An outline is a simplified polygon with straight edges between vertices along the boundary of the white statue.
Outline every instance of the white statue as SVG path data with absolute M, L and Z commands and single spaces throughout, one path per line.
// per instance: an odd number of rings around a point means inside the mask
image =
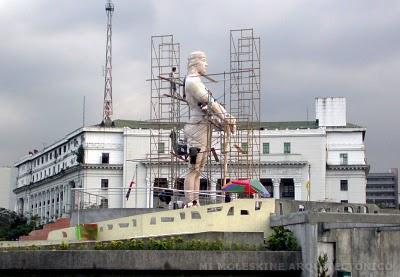
M 185 195 L 186 201 L 186 206 L 199 205 L 199 197 L 198 193 L 200 186 L 200 182 L 201 174 L 207 161 L 207 157 L 210 151 L 209 138 L 211 134 L 213 126 L 207 116 L 207 110 L 213 116 L 213 120 L 219 123 L 219 125 L 227 127 L 228 132 L 234 133 L 236 129 L 236 121 L 213 97 L 211 93 L 202 82 L 201 77 L 206 75 L 208 65 L 205 53 L 201 51 L 197 51 L 191 53 L 188 59 L 188 72 L 185 81 L 185 97 L 190 108 L 190 121 L 185 125 L 184 132 L 189 148 L 190 164 L 190 168 L 184 182 Z

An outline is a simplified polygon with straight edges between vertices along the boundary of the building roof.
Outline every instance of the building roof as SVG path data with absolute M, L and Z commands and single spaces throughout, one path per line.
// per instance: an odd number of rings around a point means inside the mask
M 268 122 L 262 121 L 259 125 L 261 129 L 276 130 L 276 129 L 280 130 L 284 130 L 288 129 L 290 130 L 303 129 L 318 129 L 318 125 L 316 121 L 290 121 L 272 122 Z M 132 129 L 159 129 L 157 128 L 166 129 L 171 129 L 175 124 L 162 122 L 159 123 L 147 121 L 126 120 L 118 119 L 114 121 L 115 127 L 128 127 Z M 338 128 L 362 128 L 362 127 L 348 122 L 346 127 L 335 127 Z M 239 128 L 250 125 L 252 123 L 243 123 L 239 124 Z M 180 123 L 181 127 L 183 127 L 184 123 Z

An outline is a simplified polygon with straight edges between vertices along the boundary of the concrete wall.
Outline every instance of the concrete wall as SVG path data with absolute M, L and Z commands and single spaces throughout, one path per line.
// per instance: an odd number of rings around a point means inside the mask
M 320 254 L 327 253 L 330 258 L 328 262 L 331 271 L 337 271 L 341 270 L 351 272 L 352 276 L 385 276 L 396 277 L 400 271 L 400 247 L 397 242 L 400 241 L 400 215 L 394 214 L 353 214 L 300 212 L 278 216 L 271 216 L 271 226 L 284 226 L 292 231 L 300 243 L 302 248 L 303 268 L 303 276 L 316 276 L 317 264 L 317 259 Z
M 79 223 L 82 224 L 87 223 L 91 223 L 108 220 L 124 217 L 142 214 L 144 213 L 148 213 L 160 211 L 159 209 L 135 208 L 107 208 L 105 209 L 88 209 L 79 211 Z M 73 210 L 70 219 L 70 223 L 72 226 L 78 224 L 78 210 Z
M 320 129 L 310 129 L 308 130 L 301 129 L 297 130 L 266 130 L 261 132 L 261 143 L 270 143 L 270 154 L 263 154 L 260 161 L 267 162 L 272 162 L 278 164 L 277 166 L 266 165 L 261 171 L 261 178 L 273 178 L 271 179 L 293 178 L 295 183 L 299 185 L 300 195 L 295 199 L 303 200 L 307 200 L 307 192 L 305 184 L 308 179 L 308 165 L 311 165 L 311 183 L 316 185 L 311 187 L 311 200 L 322 200 L 326 198 L 325 174 L 326 170 L 326 139 L 324 130 Z M 284 154 L 284 143 L 288 141 L 291 145 L 291 154 Z M 303 164 L 295 166 L 295 162 Z
M 344 228 L 332 229 L 323 233 L 319 241 L 330 242 L 334 242 L 336 255 L 335 260 L 335 266 L 337 270 L 342 270 L 352 272 L 352 276 L 356 277 L 361 276 L 392 277 L 399 276 L 400 268 L 400 247 L 398 243 L 400 240 L 400 227 L 385 227 L 375 228 L 372 226 L 369 228 Z
M 123 171 L 122 169 L 106 168 L 90 168 L 84 170 L 82 174 L 83 182 L 83 187 L 87 190 L 85 196 L 87 203 L 92 203 L 88 199 L 89 193 L 100 196 L 104 197 L 108 199 L 108 208 L 121 208 L 125 199 L 125 193 L 122 192 L 122 178 Z M 101 179 L 108 179 L 108 189 L 101 189 Z
M 366 203 L 366 185 L 367 181 L 366 178 L 366 174 L 364 170 L 327 170 L 326 178 L 326 182 L 328 190 L 328 196 L 327 201 L 336 202 L 341 202 L 342 200 L 346 200 L 350 203 Z M 348 191 L 342 191 L 340 184 L 341 180 L 347 180 L 348 184 Z
M 150 184 L 150 180 L 145 179 L 148 177 L 147 167 L 139 161 L 141 159 L 146 160 L 149 152 L 150 152 L 150 130 L 134 129 L 124 128 L 124 177 L 123 182 L 124 186 L 128 186 L 132 180 L 136 183 L 128 200 L 123 203 L 123 207 L 132 208 L 145 208 L 150 207 L 150 201 L 152 197 L 152 193 L 147 189 Z M 166 144 L 166 153 L 170 153 Z
M 327 165 L 340 165 L 340 154 L 345 152 L 348 156 L 348 165 L 362 165 L 366 164 L 365 159 L 365 147 L 363 139 L 363 132 L 360 131 L 348 132 L 345 130 L 341 132 L 338 130 L 333 131 L 327 131 Z
M 98 222 L 98 240 L 106 240 L 127 239 L 137 237 L 142 237 L 185 234 L 207 232 L 263 232 L 266 239 L 271 232 L 269 225 L 269 215 L 275 211 L 275 202 L 272 198 L 259 201 L 252 199 L 239 199 L 228 203 L 216 204 L 186 209 L 172 210 L 126 217 L 110 220 Z M 64 229 L 56 230 L 49 233 L 48 240 L 76 240 L 74 227 Z
M 280 215 L 284 215 L 292 213 L 296 213 L 300 211 L 318 212 L 337 213 L 343 213 L 348 212 L 365 214 L 366 213 L 376 214 L 377 213 L 396 213 L 396 210 L 384 210 L 380 209 L 377 205 L 373 204 L 367 204 L 345 203 L 324 202 L 308 201 L 293 201 L 281 199 L 276 201 L 276 214 Z
M 107 130 L 96 130 L 92 132 L 85 132 L 85 141 L 84 145 L 85 151 L 85 163 L 94 164 L 102 164 L 102 153 L 109 153 L 109 164 L 123 164 L 123 146 L 122 129 L 120 128 L 112 129 L 114 128 L 107 128 Z
M 317 97 L 315 103 L 316 117 L 319 121 L 319 126 L 346 126 L 346 99 L 343 97 L 325 97 L 327 98 Z
M 152 275 L 160 275 L 171 274 L 164 271 L 179 271 L 179 276 L 185 271 L 218 271 L 218 276 L 224 275 L 223 271 L 227 271 L 231 274 L 236 272 L 240 272 L 246 275 L 268 273 L 290 274 L 290 276 L 300 276 L 301 256 L 299 252 L 293 251 L 280 251 L 276 252 L 270 251 L 187 251 L 165 250 L 161 251 L 147 250 L 136 251 L 128 250 L 102 250 L 84 251 L 74 250 L 72 251 L 18 251 L 0 252 L 0 270 L 8 270 L 14 272 L 32 270 L 62 270 L 77 271 L 82 274 L 86 270 L 109 274 L 113 272 L 109 270 L 119 270 L 126 273 L 130 271 L 153 271 Z M 163 270 L 163 273 L 154 272 Z M 280 276 L 278 275 L 267 275 L 270 276 Z

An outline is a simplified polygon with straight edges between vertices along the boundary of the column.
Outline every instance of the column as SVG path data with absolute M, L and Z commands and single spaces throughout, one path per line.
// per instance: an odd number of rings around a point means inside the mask
M 63 185 L 61 185 L 61 190 L 62 194 L 60 194 L 61 211 L 61 215 L 64 215 L 66 211 L 65 204 L 65 186 Z
M 43 215 L 43 201 L 42 197 L 43 195 L 41 191 L 39 194 L 38 201 L 39 203 L 38 203 L 39 213 L 40 219 L 40 223 L 42 223 Z M 40 205 L 39 204 L 40 203 Z
M 44 205 L 43 204 L 44 212 L 44 219 L 46 223 L 47 221 L 48 217 L 47 219 L 48 206 L 47 201 L 48 195 L 48 191 L 46 191 L 48 190 L 44 191 L 43 199 Z
M 146 202 L 147 202 L 146 206 L 147 208 L 151 208 L 153 203 L 152 190 L 151 186 L 150 179 L 149 177 L 146 177 Z
M 50 214 L 51 220 L 54 220 L 55 214 L 55 198 L 54 200 L 55 191 L 56 190 L 52 189 L 50 191 Z
M 58 186 L 58 192 L 57 196 L 58 200 L 58 215 L 57 215 L 59 219 L 62 215 L 62 210 L 61 195 L 62 187 L 60 186 Z
M 295 196 L 295 200 L 303 200 L 302 197 L 302 183 L 301 179 L 297 179 L 297 178 L 293 180 L 294 182 L 294 188 Z
M 50 188 L 48 191 L 47 189 L 47 193 L 46 201 L 47 213 L 46 211 L 47 222 L 51 220 L 51 193 Z
M 53 216 L 55 220 L 58 216 L 58 210 L 57 212 L 58 208 L 57 209 L 58 205 L 57 200 L 58 191 L 57 187 L 56 187 L 53 192 L 53 196 L 54 202 L 53 207 L 54 205 L 54 209 Z
M 42 220 L 42 224 L 44 221 L 46 216 L 45 211 L 46 213 L 45 206 L 45 191 L 42 191 L 41 194 L 41 211 L 42 217 L 41 215 Z
M 69 182 L 68 185 L 65 186 L 65 199 L 66 197 L 65 201 L 66 213 L 70 213 L 71 211 L 71 187 Z
M 274 178 L 272 179 L 273 185 L 273 195 L 275 199 L 280 199 L 280 178 Z
M 31 213 L 31 195 L 28 194 L 27 197 L 27 202 L 26 200 L 27 206 L 26 204 L 27 208 L 25 213 L 24 211 L 24 215 L 28 217 L 30 217 Z
M 37 194 L 34 194 L 32 203 L 33 205 L 33 210 L 32 215 L 34 215 L 32 216 L 37 215 Z

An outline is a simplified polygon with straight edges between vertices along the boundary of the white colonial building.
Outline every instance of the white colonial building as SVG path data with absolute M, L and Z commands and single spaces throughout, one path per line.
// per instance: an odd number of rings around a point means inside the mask
M 34 151 L 14 165 L 19 169 L 15 191 L 17 200 L 16 209 L 26 214 L 37 215 L 44 221 L 53 220 L 65 214 L 69 213 L 71 209 L 79 207 L 78 203 L 84 202 L 93 205 L 113 208 L 134 207 L 153 207 L 153 193 L 151 189 L 154 181 L 149 179 L 149 168 L 150 130 L 154 125 L 150 122 L 122 120 L 114 120 L 115 127 L 90 126 L 78 129 L 59 141 L 41 151 Z M 366 129 L 346 122 L 346 104 L 344 98 L 316 98 L 316 121 L 262 122 L 260 142 L 261 156 L 261 181 L 275 198 L 289 198 L 301 200 L 366 203 L 366 174 L 368 167 L 365 157 L 365 147 L 364 140 Z M 128 200 L 125 195 L 131 180 L 136 180 Z M 163 145 L 161 151 L 168 156 L 170 145 Z M 310 180 L 309 191 L 306 184 Z

